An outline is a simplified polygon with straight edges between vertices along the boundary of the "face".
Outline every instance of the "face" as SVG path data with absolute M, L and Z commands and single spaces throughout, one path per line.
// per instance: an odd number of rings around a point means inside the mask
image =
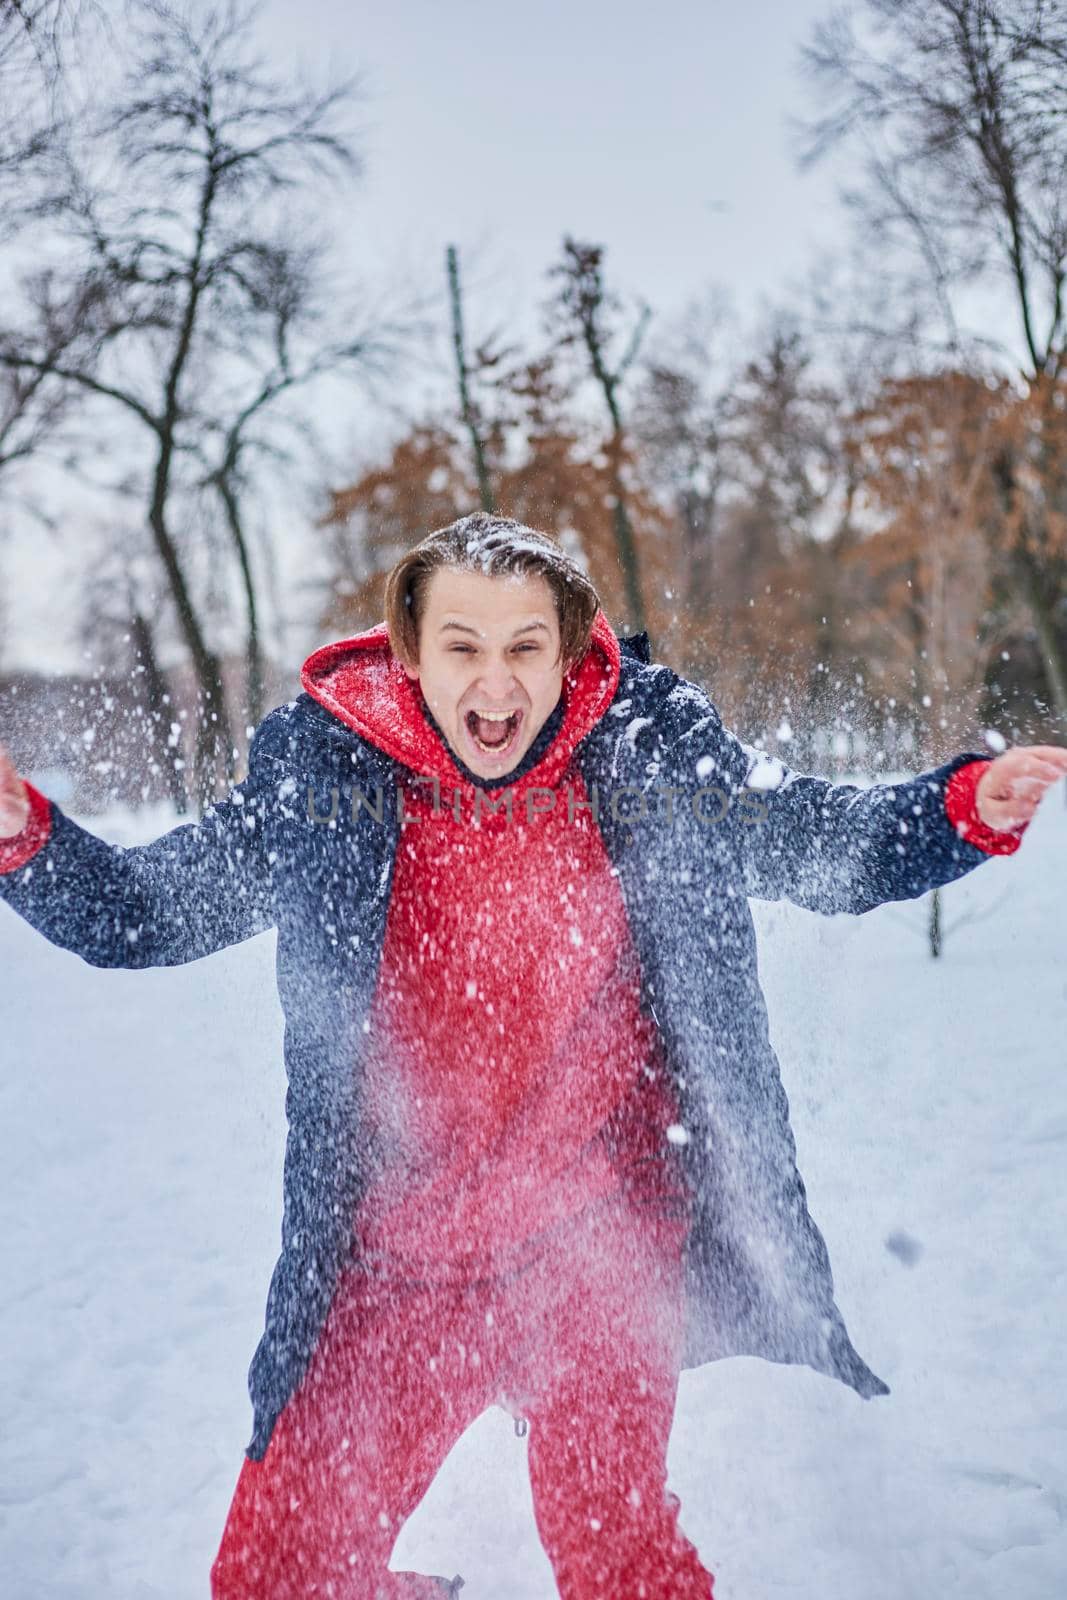
M 514 574 L 495 577 L 454 568 L 441 568 L 430 577 L 419 629 L 419 658 L 417 668 L 404 665 L 409 677 L 418 680 L 427 703 L 452 750 L 470 770 L 482 777 L 503 777 L 522 760 L 559 698 L 562 687 L 559 625 L 553 593 L 541 575 Z

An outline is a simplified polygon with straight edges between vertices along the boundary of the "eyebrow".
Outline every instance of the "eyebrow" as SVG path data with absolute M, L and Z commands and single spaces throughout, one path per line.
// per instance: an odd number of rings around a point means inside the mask
M 441 625 L 440 632 L 442 633 L 450 629 L 480 637 L 477 629 L 453 620 L 447 620 Z M 511 636 L 513 639 L 522 634 L 535 630 L 541 630 L 547 633 L 551 632 L 545 622 L 537 620 L 529 622 L 516 629 Z

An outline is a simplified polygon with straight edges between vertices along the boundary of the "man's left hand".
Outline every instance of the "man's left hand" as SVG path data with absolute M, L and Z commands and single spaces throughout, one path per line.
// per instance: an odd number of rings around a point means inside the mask
M 1010 831 L 1030 822 L 1046 789 L 1067 773 L 1067 747 L 1043 745 L 1013 747 L 991 761 L 975 789 L 975 803 L 979 818 L 986 826 L 997 830 Z

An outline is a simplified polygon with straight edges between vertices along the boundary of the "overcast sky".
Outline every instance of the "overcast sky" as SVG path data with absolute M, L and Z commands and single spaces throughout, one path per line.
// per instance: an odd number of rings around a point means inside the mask
M 747 5 L 708 4 L 706 0 L 543 0 L 521 5 L 458 0 L 448 6 L 421 0 L 353 7 L 338 0 L 266 0 L 258 25 L 265 62 L 282 73 L 299 66 L 319 85 L 356 74 L 363 89 L 354 117 L 365 174 L 327 222 L 338 226 L 354 284 L 406 283 L 424 295 L 444 291 L 444 247 L 455 242 L 461 251 L 469 328 L 474 339 L 502 324 L 533 334 L 547 290 L 545 271 L 558 257 L 564 233 L 605 246 L 611 286 L 652 307 L 653 334 L 688 303 L 716 289 L 727 296 L 740 329 L 798 288 L 822 254 L 846 250 L 850 227 L 835 197 L 841 169 L 799 174 L 787 118 L 812 109 L 799 68 L 799 47 L 829 8 L 828 0 L 757 0 Z M 29 523 L 17 526 L 3 557 L 6 623 L 2 663 L 61 670 L 87 664 L 74 638 L 79 578 L 70 558 L 72 527 L 53 543 Z M 317 396 L 326 441 L 357 468 L 391 425 L 350 390 Z M 274 509 L 282 574 L 307 559 L 307 499 Z M 416 407 L 418 390 L 400 396 Z M 75 497 L 70 517 L 85 513 Z
M 262 33 L 271 50 L 318 73 L 359 71 L 365 88 L 361 115 L 366 171 L 349 223 L 354 258 L 440 277 L 444 246 L 455 241 L 495 291 L 522 306 L 543 295 L 543 276 L 567 231 L 607 246 L 612 278 L 663 313 L 716 282 L 733 291 L 740 311 L 774 295 L 844 234 L 830 172 L 797 173 L 785 117 L 811 107 L 797 69 L 799 47 L 830 0 L 759 0 L 741 5 L 694 0 L 532 0 L 526 4 L 417 0 L 357 7 L 334 0 L 272 0 L 263 12 Z

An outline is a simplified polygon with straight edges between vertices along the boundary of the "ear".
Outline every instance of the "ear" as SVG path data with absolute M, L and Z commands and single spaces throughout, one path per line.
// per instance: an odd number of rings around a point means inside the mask
M 417 680 L 419 673 L 417 662 L 414 666 L 408 664 L 404 656 L 395 647 L 391 638 L 389 639 L 389 647 L 392 654 L 402 667 L 407 677 L 412 680 Z

